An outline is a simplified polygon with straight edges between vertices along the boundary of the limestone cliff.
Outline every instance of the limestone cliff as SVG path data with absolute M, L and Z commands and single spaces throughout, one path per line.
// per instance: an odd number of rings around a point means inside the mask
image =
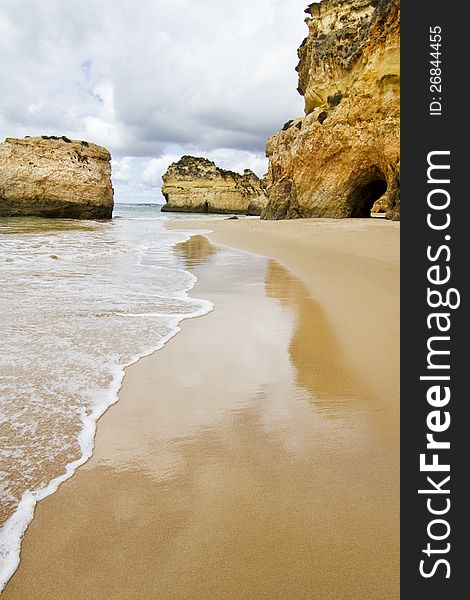
M 267 200 L 259 179 L 250 169 L 245 169 L 243 175 L 217 167 L 214 162 L 201 157 L 183 156 L 179 161 L 171 164 L 163 177 L 162 193 L 167 203 L 162 207 L 162 211 L 209 213 L 236 213 L 258 215 L 266 207 Z
M 21 139 L 7 138 L 0 146 L 0 216 L 35 216 L 59 218 L 98 219 L 111 219 L 113 207 L 113 190 L 111 182 L 110 154 L 105 148 L 83 141 L 72 141 L 65 137 L 41 136 Z
M 400 13 L 398 0 L 324 0 L 307 7 L 309 33 L 298 51 L 299 92 L 304 96 L 306 116 L 286 123 L 283 130 L 269 139 L 266 150 L 269 161 L 267 180 L 268 205 L 262 213 L 262 218 L 335 217 L 369 216 L 370 212 L 385 212 L 388 218 L 398 219 L 400 210 L 399 155 L 399 29 Z

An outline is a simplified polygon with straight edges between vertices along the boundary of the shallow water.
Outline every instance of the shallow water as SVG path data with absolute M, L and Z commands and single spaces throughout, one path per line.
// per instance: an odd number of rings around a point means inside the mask
M 81 222 L 32 218 L 0 219 L 0 330 L 3 343 L 0 347 L 0 554 L 0 589 L 17 566 L 20 538 L 32 516 L 36 501 L 53 492 L 61 481 L 69 477 L 91 454 L 97 418 L 117 399 L 124 367 L 159 348 L 180 330 L 178 325 L 182 319 L 204 314 L 213 308 L 211 302 L 190 298 L 187 294 L 197 279 L 179 265 L 171 247 L 189 238 L 189 233 L 164 230 L 164 217 L 156 207 L 118 206 L 111 222 Z

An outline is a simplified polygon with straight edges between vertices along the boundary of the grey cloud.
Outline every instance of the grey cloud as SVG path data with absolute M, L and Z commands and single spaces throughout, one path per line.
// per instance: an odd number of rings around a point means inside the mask
M 115 157 L 133 156 L 156 157 L 171 154 L 176 144 L 183 151 L 195 147 L 202 153 L 222 149 L 247 150 L 263 156 L 266 138 L 280 128 L 284 122 L 302 113 L 302 100 L 296 91 L 296 49 L 307 32 L 303 20 L 306 0 L 132 0 L 120 2 L 108 0 L 22 0 L 0 0 L 0 38 L 2 94 L 0 98 L 0 126 L 3 136 L 51 133 L 89 139 L 107 146 Z

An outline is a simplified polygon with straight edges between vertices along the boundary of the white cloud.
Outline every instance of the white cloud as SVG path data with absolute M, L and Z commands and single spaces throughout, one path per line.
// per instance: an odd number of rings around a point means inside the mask
M 113 178 L 114 181 L 123 182 L 127 182 L 131 179 L 132 168 L 134 160 L 134 157 L 126 156 L 119 160 L 114 159 L 111 161 Z
M 180 156 L 172 154 L 166 154 L 159 158 L 154 158 L 148 161 L 147 165 L 143 171 L 142 180 L 147 187 L 161 187 L 162 183 L 163 183 L 161 178 L 170 164 L 179 160 Z
M 117 195 L 131 193 L 131 189 L 149 192 L 160 185 L 161 170 L 170 158 L 192 153 L 207 156 L 224 167 L 239 171 L 247 166 L 262 175 L 265 169 L 264 148 L 266 138 L 280 128 L 286 120 L 301 115 L 303 103 L 296 91 L 296 50 L 307 31 L 303 22 L 306 0 L 132 0 L 117 3 L 111 0 L 22 0 L 22 2 L 0 1 L 0 39 L 2 94 L 0 98 L 0 133 L 5 137 L 48 133 L 97 142 L 109 148 L 116 161 L 114 172 Z M 131 169 L 125 172 L 125 163 L 120 163 L 125 157 L 136 157 Z
M 219 148 L 206 153 L 207 158 L 214 161 L 220 167 L 240 173 L 246 168 L 250 169 L 254 172 L 261 178 L 267 172 L 267 160 L 264 156 L 254 152 L 239 150 L 228 148 Z

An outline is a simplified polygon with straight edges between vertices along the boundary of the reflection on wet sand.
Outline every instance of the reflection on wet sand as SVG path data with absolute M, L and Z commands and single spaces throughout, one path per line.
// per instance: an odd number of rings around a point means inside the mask
M 342 345 L 338 339 L 336 331 L 321 304 L 312 298 L 308 289 L 300 280 L 293 276 L 275 261 L 269 261 L 266 278 L 266 292 L 268 296 L 279 299 L 295 316 L 295 326 L 289 345 L 290 358 L 297 375 L 297 384 L 308 391 L 317 411 L 336 419 L 355 419 L 368 424 L 369 434 L 378 437 L 381 443 L 390 445 L 391 451 L 395 452 L 394 471 L 398 469 L 398 408 L 399 404 L 398 389 L 398 373 L 393 378 L 393 363 L 386 372 L 382 364 L 383 379 L 377 378 L 377 356 L 384 355 L 383 348 L 384 341 L 376 343 L 375 352 L 367 347 L 363 347 L 356 341 L 357 351 L 363 353 L 363 361 L 370 361 L 370 374 L 374 375 L 373 379 L 364 377 L 364 369 L 358 371 L 348 362 Z
M 358 384 L 354 374 L 344 360 L 339 343 L 321 305 L 312 298 L 306 286 L 275 261 L 271 260 L 268 264 L 266 279 L 266 292 L 268 296 L 279 299 L 281 303 L 290 309 L 296 318 L 295 328 L 289 346 L 290 357 L 296 369 L 298 385 L 308 390 L 316 404 L 316 408 L 337 416 L 341 404 L 350 406 L 357 400 Z
M 54 495 L 40 504 L 25 542 L 21 567 L 4 592 L 6 600 L 30 597 L 30 584 L 34 580 L 36 598 L 99 599 L 157 598 L 161 600 L 329 600 L 398 599 L 398 487 L 393 460 L 374 433 L 363 410 L 347 410 L 346 398 L 354 392 L 354 382 L 319 306 L 310 298 L 302 284 L 275 262 L 227 250 L 216 251 L 194 237 L 178 247 L 178 258 L 192 265 L 199 282 L 192 295 L 213 300 L 216 309 L 208 316 L 184 322 L 181 334 L 156 355 L 140 361 L 127 371 L 119 403 L 110 409 L 99 424 L 94 457 Z
M 216 249 L 204 235 L 196 235 L 184 242 L 175 245 L 174 250 L 174 255 L 182 261 L 182 268 L 191 269 L 205 264 L 216 255 Z

